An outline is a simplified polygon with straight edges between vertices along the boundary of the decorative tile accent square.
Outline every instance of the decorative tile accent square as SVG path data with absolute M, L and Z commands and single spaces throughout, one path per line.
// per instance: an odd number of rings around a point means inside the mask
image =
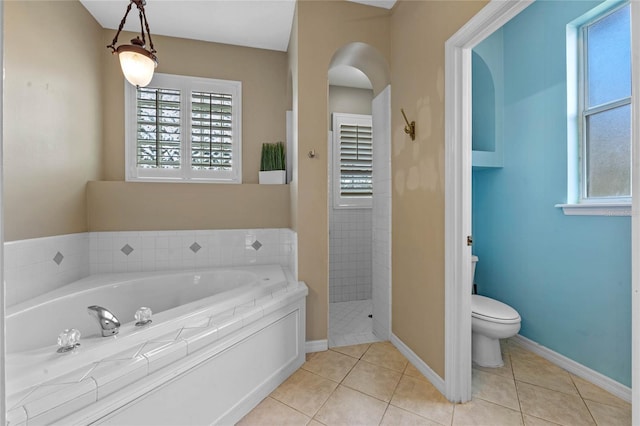
M 121 252 L 122 252 L 127 256 L 129 256 L 132 251 L 133 253 L 134 249 L 128 244 L 124 244 L 126 245 L 121 248 Z
M 110 232 L 90 232 L 91 243 L 90 273 L 151 271 L 177 269 L 209 268 L 223 266 L 238 266 L 256 264 L 279 264 L 291 268 L 295 274 L 296 233 L 289 229 L 257 229 L 176 231 Z M 126 242 L 131 249 L 129 255 L 123 250 Z M 65 250 L 65 264 L 70 259 Z M 188 251 L 198 255 L 189 255 Z
M 60 265 L 62 262 L 64 258 L 64 256 L 58 251 L 54 257 L 53 260 L 57 265 Z

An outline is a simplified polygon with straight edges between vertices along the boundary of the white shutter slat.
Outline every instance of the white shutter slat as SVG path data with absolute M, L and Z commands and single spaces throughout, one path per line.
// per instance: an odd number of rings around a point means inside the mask
M 231 170 L 233 162 L 233 143 L 232 96 L 227 94 L 204 92 L 192 92 L 191 97 L 191 158 L 191 168 L 201 170 Z
M 180 94 L 178 90 L 145 87 L 137 89 L 137 128 L 136 161 L 138 167 L 149 168 L 180 168 L 180 135 L 181 131 L 180 124 Z
M 340 195 L 344 197 L 371 197 L 373 189 L 372 186 L 372 130 L 370 125 L 364 125 L 341 123 L 339 130 L 340 139 L 339 142 L 339 148 L 340 156 L 339 160 L 340 176 Z

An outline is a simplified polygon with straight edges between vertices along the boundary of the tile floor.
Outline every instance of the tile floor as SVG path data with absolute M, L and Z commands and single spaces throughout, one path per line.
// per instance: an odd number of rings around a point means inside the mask
M 372 333 L 372 327 L 373 319 L 368 317 L 372 312 L 372 299 L 362 300 L 344 302 L 338 302 L 330 303 L 329 308 L 329 347 L 344 346 L 366 343 L 372 343 L 380 340 Z
M 473 368 L 473 400 L 465 404 L 453 404 L 447 401 L 390 342 L 381 342 L 334 348 L 327 351 L 308 354 L 306 363 L 238 423 L 243 426 L 256 425 L 467 425 L 522 425 L 533 426 L 556 425 L 631 425 L 631 405 L 522 348 L 512 341 L 504 341 L 503 348 L 505 366 L 498 369 Z

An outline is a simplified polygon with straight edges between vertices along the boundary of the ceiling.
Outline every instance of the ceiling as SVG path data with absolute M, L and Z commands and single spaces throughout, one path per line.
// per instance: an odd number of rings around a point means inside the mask
M 296 0 L 146 0 L 145 10 L 151 35 L 161 35 L 279 51 L 287 51 L 295 8 Z M 79 0 L 102 27 L 116 31 L 131 0 Z M 330 84 L 351 87 L 370 89 L 372 86 L 365 74 L 353 67 L 341 66 L 331 70 L 329 77 Z M 140 25 L 135 5 L 128 15 L 124 29 L 128 31 L 140 32 Z M 390 9 L 397 0 L 348 0 L 359 3 Z M 159 50 L 158 57 L 163 54 Z
M 287 51 L 295 7 L 295 0 L 147 0 L 145 9 L 152 37 L 155 34 L 280 51 Z M 117 29 L 128 5 L 131 0 L 79 0 L 103 28 Z M 139 32 L 140 26 L 135 5 L 129 14 L 124 30 Z M 356 2 L 390 9 L 394 5 L 396 0 L 349 0 Z

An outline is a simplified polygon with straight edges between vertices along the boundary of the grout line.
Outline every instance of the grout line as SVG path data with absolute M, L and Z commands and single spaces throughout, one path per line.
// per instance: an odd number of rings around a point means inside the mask
M 391 404 L 390 405 L 390 401 L 386 406 L 382 416 L 380 419 L 380 422 L 379 420 L 378 425 L 381 425 L 384 419 Z
M 291 406 L 283 401 L 281 401 L 278 399 L 272 396 L 272 391 L 268 396 L 263 399 L 260 403 L 265 402 L 263 401 L 269 398 L 270 398 L 277 402 L 282 404 L 291 409 L 309 418 L 309 421 L 306 423 L 309 424 L 313 419 L 313 417 L 308 415 L 308 414 L 302 412 L 294 407 Z M 249 413 L 247 413 L 246 417 Z
M 415 379 L 405 373 L 411 362 L 407 362 L 401 374 L 400 378 L 391 392 L 391 396 L 388 402 L 346 385 L 345 380 L 354 370 L 360 362 L 374 365 L 377 367 L 388 369 L 387 367 L 372 363 L 363 359 L 371 349 L 373 345 L 369 344 L 359 357 L 349 355 L 330 349 L 332 352 L 347 356 L 356 361 L 348 370 L 339 381 L 333 380 L 311 371 L 307 370 L 302 367 L 305 371 L 323 379 L 328 380 L 336 384 L 336 386 L 329 394 L 326 399 L 320 406 L 312 416 L 308 415 L 269 395 L 274 399 L 310 418 L 319 422 L 316 418 L 317 414 L 326 407 L 327 403 L 341 386 L 358 393 L 375 399 L 386 404 L 386 406 L 378 424 L 380 424 L 388 412 L 391 405 L 414 415 L 430 420 L 412 411 L 391 404 L 398 391 L 399 386 L 403 379 L 408 378 Z M 511 377 L 516 388 L 516 394 L 522 423 L 525 424 L 525 415 L 535 418 L 541 418 L 523 412 L 518 383 L 530 384 L 527 382 L 516 380 L 515 375 L 513 359 L 509 345 L 504 357 L 510 361 Z M 580 398 L 587 409 L 593 421 L 595 422 L 595 418 L 591 412 L 576 384 L 573 377 L 570 376 L 572 383 L 576 389 Z M 486 400 L 478 397 L 472 397 L 472 400 L 483 400 L 496 405 L 512 410 L 516 409 L 504 406 L 495 402 Z M 453 404 L 450 425 L 454 424 L 457 406 L 459 404 Z M 560 392 L 566 395 L 574 395 L 541 386 L 531 383 L 530 385 L 551 391 Z M 558 424 L 549 420 L 541 419 L 553 424 Z
M 305 369 L 305 371 L 335 383 L 337 383 L 337 385 L 329 395 L 327 398 L 314 414 L 311 418 L 314 420 L 319 421 L 315 417 L 324 407 L 333 395 L 342 384 L 342 383 L 352 370 L 359 361 L 359 359 L 349 370 L 339 382 L 333 380 L 313 372 Z M 345 354 L 335 351 L 331 351 L 341 355 L 347 356 L 353 359 L 356 359 Z M 303 365 L 301 368 L 304 368 L 304 363 Z M 347 388 L 352 389 L 347 386 Z
M 525 414 L 522 409 L 522 404 L 520 400 L 520 397 L 516 378 L 515 377 L 514 369 L 513 364 L 513 359 L 511 355 L 511 346 L 510 342 L 507 343 L 508 347 L 508 352 L 507 356 L 509 357 L 509 364 L 512 378 L 516 392 L 516 396 L 518 403 L 519 410 L 521 415 L 522 423 L 523 425 L 527 425 L 526 424 L 524 416 Z
M 310 421 L 315 419 L 315 416 L 321 409 L 326 403 L 331 396 L 337 388 L 337 387 L 331 392 L 327 398 L 311 417 L 307 414 L 302 412 L 294 407 L 283 401 L 273 396 L 275 390 L 270 393 L 266 398 L 271 398 L 296 411 L 310 418 Z M 307 370 L 304 371 L 335 383 L 337 382 Z M 321 424 L 322 422 L 317 421 Z
M 570 379 L 577 393 L 577 394 L 581 399 L 583 403 L 586 407 L 595 423 L 597 424 L 597 423 L 590 410 L 588 404 L 587 405 L 585 399 L 583 396 L 575 382 L 573 377 L 571 373 L 568 373 Z

